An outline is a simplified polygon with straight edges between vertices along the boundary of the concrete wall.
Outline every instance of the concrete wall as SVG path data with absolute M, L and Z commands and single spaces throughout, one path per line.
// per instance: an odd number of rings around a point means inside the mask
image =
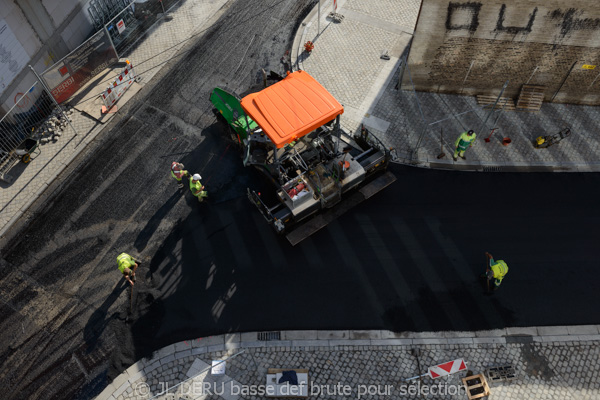
M 510 80 L 506 95 L 516 98 L 523 84 L 527 83 L 545 86 L 545 101 L 585 104 L 600 104 L 600 58 L 600 7 L 597 0 L 503 0 L 459 1 L 437 0 L 423 0 L 422 6 L 409 56 L 409 63 L 414 82 L 417 90 L 470 94 L 498 94 L 505 81 Z M 403 78 L 403 87 L 409 83 L 406 72 Z
M 23 48 L 28 59 L 17 75 L 6 72 L 0 78 L 0 117 L 13 106 L 18 98 L 36 81 L 27 64 L 31 64 L 39 74 L 78 46 L 93 33 L 93 26 L 87 10 L 88 0 L 0 0 L 0 21 L 4 20 L 18 41 L 14 46 L 16 49 Z M 27 96 L 37 98 L 35 91 Z

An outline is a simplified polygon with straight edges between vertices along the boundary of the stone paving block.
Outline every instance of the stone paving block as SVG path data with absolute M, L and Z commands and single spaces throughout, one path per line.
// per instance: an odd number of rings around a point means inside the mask
M 473 339 L 473 343 L 476 344 L 506 344 L 506 339 L 502 337 L 476 337 L 474 338 Z
M 137 373 L 141 371 L 147 366 L 145 360 L 145 359 L 137 362 L 133 364 L 129 367 L 126 370 L 129 375 L 132 376 Z
M 411 332 L 396 332 L 385 330 L 381 330 L 381 339 L 391 339 L 410 338 L 411 336 Z
M 202 338 L 198 338 L 198 345 L 201 346 L 224 345 L 224 336 L 222 335 L 215 335 L 217 336 L 213 336 Z
M 112 382 L 112 384 L 117 390 L 124 384 L 126 384 L 129 378 L 129 375 L 126 370 L 123 373 L 116 377 L 115 378 Z
M 441 332 L 445 338 L 469 338 L 473 336 L 473 332 L 457 331 L 448 331 L 446 332 Z
M 291 344 L 291 346 L 296 347 L 312 347 L 310 346 L 319 347 L 325 347 L 329 345 L 328 341 L 324 340 L 293 340 Z
M 377 330 L 371 330 L 373 331 L 365 330 L 352 330 L 348 333 L 350 333 L 350 338 L 353 339 L 381 339 L 381 331 Z
M 220 352 L 226 349 L 224 344 L 214 344 L 216 345 L 207 346 L 207 352 L 209 353 Z
M 159 360 L 161 364 L 161 365 L 165 365 L 175 360 L 175 354 L 173 353 L 171 353 L 160 358 Z
M 244 348 L 257 348 L 264 347 L 264 343 L 266 342 L 260 341 L 244 341 L 242 342 L 241 343 L 241 347 Z
M 194 347 L 192 350 L 191 355 L 193 356 L 202 354 L 206 353 L 208 349 L 207 346 L 203 346 L 201 347 Z
M 561 335 L 543 335 L 545 336 L 540 336 L 542 341 L 542 342 L 546 343 L 559 342 L 567 342 L 571 341 L 576 340 L 577 336 Z
M 171 344 L 160 349 L 154 353 L 153 354 L 152 358 L 155 359 L 160 359 L 164 357 L 172 354 L 175 350 L 175 345 Z
M 175 359 L 177 360 L 188 357 L 192 355 L 192 348 L 188 348 L 188 349 L 181 351 L 175 352 L 174 355 Z
M 443 338 L 445 337 L 444 332 L 412 332 L 409 336 L 415 339 L 432 339 Z
M 241 340 L 241 334 L 239 333 L 231 333 L 229 334 L 224 334 L 224 341 L 226 344 L 233 343 L 239 343 Z
M 450 344 L 460 344 L 469 345 L 474 343 L 473 338 L 461 337 L 457 337 L 455 338 L 447 338 L 447 343 Z
M 448 344 L 448 339 L 444 338 L 437 337 L 435 338 L 414 338 L 413 341 L 413 345 L 443 345 Z
M 282 334 L 282 339 L 287 340 L 312 340 L 317 339 L 317 331 L 313 330 L 303 331 L 297 330 L 293 330 L 295 331 L 283 331 Z
M 589 335 L 576 335 L 576 338 L 578 338 L 573 340 L 586 341 L 600 341 L 600 334 L 591 334 Z
M 143 370 L 146 375 L 150 374 L 153 371 L 160 367 L 160 360 L 158 359 L 152 359 L 146 363 L 147 365 Z
M 397 339 L 375 339 L 370 341 L 372 346 L 405 346 L 412 345 L 413 343 L 413 339 L 405 338 L 399 338 Z
M 500 337 L 508 335 L 506 329 L 495 329 L 493 330 L 487 330 L 475 331 L 475 336 L 478 337 Z
M 350 335 L 348 330 L 340 330 L 336 331 L 318 331 L 317 336 L 318 340 L 339 339 L 349 339 Z
M 257 332 L 243 332 L 245 333 L 241 333 L 241 337 L 240 340 L 242 343 L 245 342 L 252 342 L 257 341 L 258 335 L 257 337 Z
M 575 326 L 567 326 L 567 332 L 571 335 L 596 335 L 600 333 L 596 325 L 577 325 Z
M 292 345 L 292 341 L 291 340 L 287 341 L 282 341 L 284 340 L 280 341 L 263 341 L 263 347 L 267 348 L 271 348 L 291 346 Z
M 538 332 L 537 327 L 508 327 L 510 328 L 506 328 L 506 334 L 510 336 L 513 335 L 517 335 L 521 336 L 525 335 L 536 336 L 538 335 Z
M 174 351 L 177 352 L 178 352 L 190 349 L 192 346 L 190 341 L 182 341 L 174 344 Z
M 371 344 L 371 341 L 368 339 L 359 340 L 345 339 L 333 339 L 328 341 L 330 346 L 366 346 Z
M 135 382 L 142 378 L 142 377 L 146 375 L 144 374 L 143 370 L 129 375 L 128 384 L 131 385 Z
M 229 343 L 225 343 L 224 347 L 225 349 L 226 350 L 236 350 L 241 348 L 242 347 L 242 343 L 240 342 L 233 342 Z
M 112 395 L 115 397 L 119 397 L 126 390 L 131 387 L 130 383 L 127 381 L 122 384 L 114 391 Z
M 538 327 L 538 334 L 541 336 L 548 336 L 567 335 L 569 334 L 566 326 L 548 326 L 544 327 Z

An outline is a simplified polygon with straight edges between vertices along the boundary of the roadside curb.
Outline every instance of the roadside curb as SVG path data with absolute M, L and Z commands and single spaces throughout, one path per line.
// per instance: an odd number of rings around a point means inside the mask
M 313 351 L 322 348 L 333 348 L 337 350 L 349 350 L 358 346 L 409 346 L 432 345 L 496 345 L 538 343 L 553 344 L 579 342 L 600 342 L 600 325 L 579 325 L 574 326 L 518 327 L 469 332 L 465 331 L 431 332 L 404 332 L 398 333 L 386 330 L 336 330 L 328 331 L 306 330 L 297 330 L 274 332 L 269 333 L 279 334 L 279 340 L 258 340 L 259 336 L 266 332 L 250 332 L 219 335 L 182 341 L 167 346 L 153 353 L 153 358 L 140 360 L 132 365 L 110 383 L 96 399 L 101 400 L 114 400 L 139 379 L 163 365 L 186 357 L 208 353 L 242 349 L 265 348 L 274 351 Z

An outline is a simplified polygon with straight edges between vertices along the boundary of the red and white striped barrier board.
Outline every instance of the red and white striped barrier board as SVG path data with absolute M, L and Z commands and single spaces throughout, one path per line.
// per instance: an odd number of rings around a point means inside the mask
M 113 106 L 124 93 L 133 83 L 135 80 L 136 75 L 132 65 L 128 60 L 127 65 L 115 80 L 112 82 L 111 87 L 108 87 L 101 95 L 104 104 L 107 111 Z
M 430 367 L 428 373 L 432 379 L 435 379 L 443 376 L 447 376 L 467 369 L 466 365 L 463 359 L 459 359 Z

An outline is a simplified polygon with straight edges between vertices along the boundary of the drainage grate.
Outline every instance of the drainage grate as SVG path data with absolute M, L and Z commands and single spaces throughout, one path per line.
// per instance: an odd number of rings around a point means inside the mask
M 491 382 L 502 381 L 510 381 L 516 379 L 516 374 L 514 368 L 510 365 L 505 365 L 505 366 L 489 368 L 486 371 L 488 377 Z
M 501 172 L 501 167 L 499 166 L 484 166 L 483 168 L 483 172 Z
M 281 340 L 281 333 L 282 332 L 279 331 L 275 332 L 258 332 L 257 334 L 259 342 L 260 341 L 264 341 Z

